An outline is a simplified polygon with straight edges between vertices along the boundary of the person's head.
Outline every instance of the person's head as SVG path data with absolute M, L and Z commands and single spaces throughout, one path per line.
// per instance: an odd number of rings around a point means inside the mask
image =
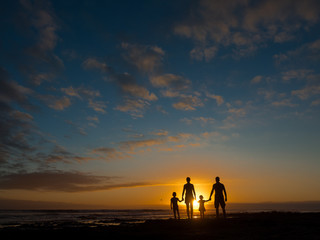
M 172 195 L 173 196 L 175 197 L 176 196 L 176 192 L 173 192 Z
M 191 179 L 190 178 L 190 177 L 187 177 L 186 180 L 189 184 Z
M 220 182 L 220 178 L 218 176 L 215 178 L 216 182 Z
M 199 197 L 202 201 L 203 197 L 201 194 Z

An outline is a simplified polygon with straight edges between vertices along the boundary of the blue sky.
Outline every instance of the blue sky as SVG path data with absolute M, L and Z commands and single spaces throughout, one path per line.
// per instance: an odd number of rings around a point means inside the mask
M 6 1 L 1 11 L 1 90 L 0 94 L 2 122 L 0 187 L 4 197 L 31 200 L 51 200 L 51 192 L 60 192 L 58 201 L 76 202 L 71 193 L 99 191 L 116 191 L 120 189 L 154 187 L 184 181 L 185 175 L 194 175 L 199 182 L 209 184 L 216 175 L 223 175 L 233 190 L 238 188 L 237 180 L 250 182 L 253 190 L 244 189 L 234 192 L 234 201 L 249 201 L 238 192 L 259 193 L 259 185 L 268 187 L 269 175 L 275 174 L 274 181 L 280 182 L 284 195 L 274 193 L 253 198 L 254 201 L 273 200 L 319 200 L 320 196 L 310 189 L 318 187 L 319 177 L 315 170 L 319 168 L 319 135 L 320 77 L 319 66 L 320 54 L 319 1 L 113 1 L 21 1 Z M 309 186 L 300 194 L 296 193 L 295 184 Z M 156 203 L 150 198 L 147 203 Z M 38 195 L 39 191 L 49 193 Z

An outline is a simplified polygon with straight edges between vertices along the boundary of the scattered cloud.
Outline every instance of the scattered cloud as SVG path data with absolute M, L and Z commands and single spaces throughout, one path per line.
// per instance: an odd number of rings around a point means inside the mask
M 137 118 L 142 118 L 145 110 L 149 105 L 149 102 L 139 99 L 132 99 L 126 98 L 125 100 L 124 98 L 124 103 L 121 105 L 116 106 L 115 109 L 116 110 L 123 112 L 127 112 L 127 113 L 131 114 L 132 117 Z
M 102 114 L 106 113 L 106 110 L 105 110 L 107 107 L 105 102 L 103 101 L 95 101 L 91 99 L 90 98 L 88 103 L 90 108 L 91 108 L 95 111 L 100 113 L 104 113 Z
M 156 46 L 149 46 L 125 43 L 121 43 L 123 44 L 121 45 L 123 49 L 127 50 L 127 54 L 124 55 L 124 57 L 129 63 L 133 65 L 140 71 L 147 73 L 152 73 L 162 65 L 162 60 L 165 53 L 160 47 Z
M 48 103 L 48 106 L 56 110 L 64 110 L 64 109 L 69 107 L 71 104 L 71 102 L 69 98 L 64 96 L 58 99 L 53 100 L 53 98 L 50 99 L 54 101 L 53 102 L 49 101 Z
M 147 100 L 152 101 L 158 100 L 157 96 L 153 93 L 151 93 L 144 87 L 134 84 L 123 84 L 122 86 L 122 90 L 127 93 L 133 96 Z
M 95 58 L 90 58 L 92 57 L 88 58 L 82 63 L 82 67 L 87 70 L 98 70 L 102 72 L 103 73 L 107 73 L 113 70 L 111 69 L 113 68 L 109 67 L 106 63 L 100 61 Z
M 207 124 L 213 124 L 215 121 L 215 119 L 210 117 L 192 117 L 194 118 L 189 119 L 191 118 L 184 118 L 179 121 L 183 122 L 188 125 L 191 125 L 193 121 L 195 121 L 200 122 L 203 126 Z
M 319 106 L 320 104 L 320 99 L 319 99 L 312 101 L 311 106 Z
M 202 106 L 204 105 L 201 100 L 201 99 L 196 96 L 188 95 L 180 95 L 180 100 L 172 105 L 175 109 L 187 111 L 192 111 L 197 109 L 194 107 Z
M 270 41 L 278 43 L 294 40 L 296 31 L 305 30 L 315 24 L 318 20 L 319 3 L 316 1 L 280 1 L 275 0 L 259 1 L 259 3 L 253 4 L 249 1 L 245 0 L 227 2 L 223 1 L 218 1 L 202 0 L 197 3 L 187 18 L 174 26 L 174 33 L 183 37 L 193 39 L 195 43 L 195 47 L 190 52 L 191 57 L 198 60 L 209 60 L 216 56 L 219 50 L 227 46 L 233 48 L 233 55 L 245 56 L 253 52 L 258 48 L 264 46 L 266 42 Z
M 97 155 L 99 156 L 98 159 L 106 160 L 106 161 L 122 159 L 130 157 L 129 156 L 129 155 L 123 152 L 119 151 L 115 148 L 103 147 L 99 147 L 101 148 L 96 148 L 92 150 L 92 153 Z
M 163 129 L 156 131 L 152 133 L 153 135 L 160 136 L 167 136 L 169 132 L 166 130 Z
M 314 71 L 309 69 L 297 69 L 288 71 L 282 73 L 282 80 L 285 81 L 289 81 L 293 79 L 303 80 L 307 80 Z
M 215 99 L 218 106 L 221 106 L 224 102 L 224 100 L 222 96 L 208 93 L 206 93 L 206 96 L 210 98 Z
M 22 73 L 26 74 L 32 84 L 39 85 L 46 81 L 50 81 L 64 68 L 64 64 L 61 58 L 55 54 L 55 49 L 57 44 L 60 39 L 57 33 L 59 27 L 57 18 L 49 2 L 44 3 L 29 1 L 19 1 L 23 10 L 17 17 L 17 21 L 21 22 L 21 25 L 25 26 L 25 37 L 32 38 L 34 44 L 24 47 L 24 53 L 27 53 L 20 58 L 25 60 L 24 61 L 20 68 L 21 68 Z
M 293 103 L 292 103 L 291 99 L 284 99 L 280 101 L 276 101 L 272 102 L 272 105 L 278 107 L 295 107 L 298 105 Z
M 149 101 L 154 101 L 158 100 L 157 96 L 151 92 L 145 87 L 137 83 L 135 78 L 130 74 L 126 72 L 124 73 L 118 73 L 111 67 L 110 67 L 105 63 L 93 58 L 89 58 L 82 63 L 84 69 L 93 69 L 98 70 L 103 73 L 108 75 L 111 82 L 115 83 L 120 90 L 123 96 L 124 104 L 120 105 L 113 109 L 117 110 L 130 113 L 134 117 L 143 117 L 143 112 L 146 106 L 150 105 Z M 98 108 L 102 113 L 103 108 Z
M 263 78 L 263 76 L 259 75 L 255 76 L 255 77 L 251 79 L 251 84 L 257 84 L 261 82 Z
M 294 96 L 296 96 L 302 100 L 305 100 L 312 96 L 320 94 L 320 85 L 310 85 L 298 90 L 294 90 L 290 93 Z
M 150 78 L 150 80 L 151 84 L 155 87 L 163 88 L 167 88 L 171 90 L 175 90 L 177 91 L 184 90 L 189 88 L 191 84 L 191 82 L 190 80 L 178 75 L 172 74 L 163 74 L 165 75 L 154 76 Z
M 10 190 L 17 189 L 24 190 L 47 191 L 70 192 L 99 191 L 115 189 L 120 188 L 125 188 L 146 186 L 153 185 L 149 183 L 143 182 L 119 182 L 120 177 L 99 176 L 88 173 L 84 173 L 75 171 L 74 172 L 60 171 L 45 171 L 41 172 L 17 173 L 0 174 L 0 189 L 5 190 Z

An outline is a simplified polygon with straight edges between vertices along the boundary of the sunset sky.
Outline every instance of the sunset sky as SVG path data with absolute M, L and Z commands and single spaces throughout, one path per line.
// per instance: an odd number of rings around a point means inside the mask
M 97 207 L 119 208 L 169 204 L 172 192 L 176 191 L 180 199 L 185 177 L 190 177 L 198 197 L 201 193 L 207 200 L 216 175 L 225 184 L 229 202 L 302 201 L 320 201 L 320 67 L 320 0 L 293 1 L 284 0 L 252 1 L 248 0 L 226 1 L 157 0 L 153 1 L 71 1 L 5 1 L 1 3 L 0 74 L 1 79 L 0 96 L 1 126 L 0 161 L 0 199 L 6 199 L 45 202 L 59 202 Z

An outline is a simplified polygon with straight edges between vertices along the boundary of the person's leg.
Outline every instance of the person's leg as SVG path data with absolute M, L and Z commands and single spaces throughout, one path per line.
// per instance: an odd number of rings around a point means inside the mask
M 189 213 L 189 202 L 186 203 L 186 208 L 188 220 L 190 218 Z
M 176 209 L 174 208 L 173 210 L 174 214 L 174 218 L 176 219 Z
M 191 217 L 192 220 L 193 216 L 193 203 L 191 201 L 190 205 Z
M 226 218 L 226 214 L 225 207 L 222 208 L 223 212 L 224 218 Z
M 177 210 L 178 219 L 180 219 L 179 208 Z
M 219 218 L 219 209 L 220 208 L 216 207 L 216 217 Z

